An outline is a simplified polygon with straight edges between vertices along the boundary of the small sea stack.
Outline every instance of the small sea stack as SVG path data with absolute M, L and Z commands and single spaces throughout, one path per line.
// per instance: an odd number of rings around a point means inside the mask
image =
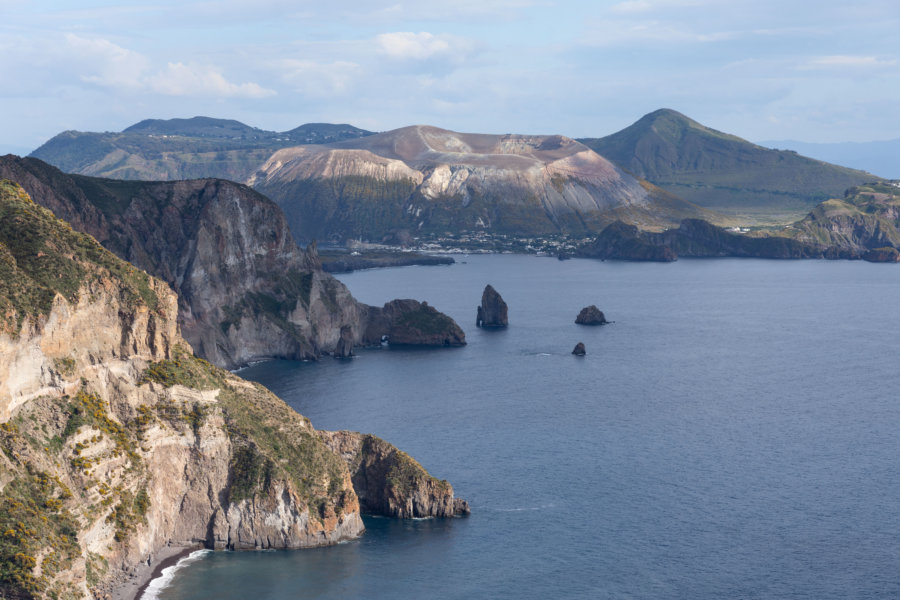
M 599 310 L 596 305 L 590 305 L 582 309 L 576 318 L 575 322 L 576 324 L 596 326 L 603 325 L 608 323 L 603 312 Z
M 583 342 L 578 342 L 572 352 L 573 355 L 580 356 L 586 356 L 586 350 L 585 346 Z
M 477 309 L 476 326 L 482 328 L 504 328 L 508 326 L 508 308 L 506 303 L 498 292 L 489 284 L 485 288 L 482 295 L 481 305 Z
M 352 329 L 348 324 L 341 327 L 339 339 L 334 352 L 334 356 L 337 358 L 349 358 L 353 356 L 353 334 Z

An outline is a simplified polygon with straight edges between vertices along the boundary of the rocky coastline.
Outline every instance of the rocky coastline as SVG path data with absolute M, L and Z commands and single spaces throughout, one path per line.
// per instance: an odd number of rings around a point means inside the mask
M 453 257 L 402 251 L 377 251 L 351 252 L 344 250 L 323 249 L 319 248 L 319 256 L 323 270 L 328 273 L 345 273 L 366 269 L 409 266 L 429 266 L 450 265 L 456 262 Z
M 152 568 L 186 548 L 232 549 L 301 548 L 335 543 L 362 535 L 361 506 L 348 463 L 325 443 L 328 436 L 262 386 L 248 382 L 196 356 L 179 332 L 177 297 L 166 284 L 132 267 L 33 202 L 16 183 L 0 180 L 0 372 L 15 375 L 0 380 L 0 524 L 9 533 L 0 546 L 0 597 L 130 598 L 152 574 Z M 464 503 L 455 499 L 449 485 L 438 485 L 419 464 L 381 440 L 359 446 L 359 463 L 402 466 L 402 477 L 385 479 L 382 493 L 371 479 L 361 491 L 367 498 L 387 494 L 396 516 L 461 514 Z

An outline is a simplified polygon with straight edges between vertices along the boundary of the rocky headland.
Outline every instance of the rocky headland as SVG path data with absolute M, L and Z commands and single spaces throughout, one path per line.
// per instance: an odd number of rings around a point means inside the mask
M 299 548 L 333 543 L 362 534 L 361 506 L 346 459 L 325 443 L 330 438 L 262 386 L 248 382 L 197 357 L 178 332 L 178 298 L 166 284 L 123 261 L 37 204 L 16 184 L 4 180 L 0 184 L 0 388 L 0 540 L 0 596 L 7 598 L 96 598 L 112 594 L 132 596 L 151 565 L 180 547 L 235 548 Z M 448 486 L 439 485 L 420 466 L 384 441 L 359 445 L 355 460 L 361 464 L 396 465 L 402 474 L 394 477 L 388 465 L 387 489 L 379 491 L 373 477 L 360 490 L 367 498 L 390 497 L 389 506 L 412 508 L 384 511 L 399 516 L 429 516 L 465 513 Z
M 324 250 L 319 247 L 319 256 L 323 271 L 330 273 L 344 273 L 365 269 L 406 266 L 425 266 L 448 265 L 455 263 L 455 259 L 448 256 L 440 256 L 425 254 L 418 252 L 386 251 L 369 251 L 352 253 L 346 251 Z
M 376 436 L 345 431 L 333 432 L 318 432 L 328 447 L 345 461 L 350 471 L 353 484 L 363 512 L 401 518 L 418 518 L 434 516 L 447 517 L 469 514 L 471 509 L 466 501 L 456 497 L 449 482 L 431 477 L 412 457 Z
M 357 302 L 343 284 L 323 270 L 314 243 L 303 250 L 297 246 L 281 210 L 272 201 L 246 186 L 219 179 L 158 182 L 121 181 L 69 175 L 34 158 L 0 157 L 0 175 L 20 183 L 36 201 L 79 230 L 91 235 L 115 254 L 168 283 L 178 293 L 181 332 L 199 356 L 228 369 L 266 358 L 312 359 L 360 346 L 379 343 L 366 332 L 373 329 L 366 317 L 370 314 L 382 324 L 380 309 Z M 425 314 L 413 307 L 416 319 L 435 317 L 421 328 L 429 334 L 418 341 L 407 335 L 405 343 L 428 345 L 431 340 L 456 340 L 460 332 L 452 320 L 436 311 Z M 398 319 L 399 306 L 391 313 Z
M 612 224 L 605 229 L 593 240 L 579 247 L 573 254 L 577 257 L 624 260 L 672 262 L 679 257 L 741 257 L 791 259 L 829 257 L 827 248 L 782 236 L 753 237 L 731 232 L 702 220 L 686 219 L 678 227 L 661 232 L 643 231 L 632 225 L 620 222 Z M 845 257 L 838 255 L 832 257 Z

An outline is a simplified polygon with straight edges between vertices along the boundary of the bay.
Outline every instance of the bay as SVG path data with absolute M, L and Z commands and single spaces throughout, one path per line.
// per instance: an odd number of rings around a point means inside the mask
M 900 444 L 898 351 L 900 272 L 894 266 L 842 261 L 683 260 L 670 264 L 606 262 L 509 255 L 472 255 L 449 267 L 410 267 L 360 272 L 340 276 L 359 300 L 378 305 L 397 297 L 423 298 L 458 321 L 470 342 L 465 348 L 426 350 L 387 348 L 360 351 L 356 358 L 305 363 L 273 361 L 242 370 L 239 375 L 264 383 L 321 429 L 350 429 L 378 434 L 417 458 L 435 476 L 448 479 L 473 508 L 468 518 L 416 521 L 366 518 L 367 533 L 358 541 L 309 551 L 210 553 L 179 570 L 160 598 L 709 598 L 863 598 L 900 596 L 900 480 L 896 463 Z M 509 304 L 510 328 L 496 332 L 474 328 L 475 310 L 485 285 L 490 282 Z M 615 323 L 596 329 L 573 324 L 579 309 L 594 303 Z M 587 357 L 570 355 L 579 340 L 586 344 Z

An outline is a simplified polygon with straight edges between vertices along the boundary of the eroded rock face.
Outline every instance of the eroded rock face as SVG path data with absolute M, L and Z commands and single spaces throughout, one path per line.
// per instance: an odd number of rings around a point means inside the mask
M 477 310 L 476 322 L 476 326 L 487 328 L 502 328 L 508 326 L 508 309 L 507 305 L 498 292 L 489 284 L 484 289 L 481 302 Z
M 274 203 L 248 187 L 223 180 L 200 180 L 165 182 L 128 182 L 67 175 L 37 160 L 0 156 L 0 176 L 12 177 L 35 196 L 35 200 L 93 237 L 119 256 L 169 283 L 179 297 L 179 324 L 183 335 L 198 355 L 224 368 L 233 368 L 264 358 L 315 359 L 324 354 L 348 355 L 348 348 L 379 342 L 367 336 L 369 314 L 381 325 L 381 310 L 357 302 L 342 283 L 322 270 L 314 242 L 303 251 L 297 246 L 280 209 Z M 442 330 L 415 331 L 392 322 L 395 343 L 420 343 L 432 345 L 457 345 L 465 341 L 458 331 L 437 339 Z
M 331 450 L 344 459 L 351 472 L 353 485 L 359 499 L 362 511 L 366 513 L 403 518 L 448 517 L 469 514 L 471 510 L 466 500 L 454 497 L 453 487 L 446 481 L 438 480 L 430 475 L 410 456 L 376 436 L 346 431 L 330 432 L 320 431 L 319 434 Z
M 30 201 L 16 186 L 0 181 L 0 414 L 0 530 L 16 530 L 16 543 L 0 545 L 0 596 L 96 598 L 118 589 L 136 590 L 132 576 L 171 547 L 202 545 L 211 548 L 296 548 L 335 543 L 363 533 L 360 507 L 348 466 L 304 418 L 262 386 L 248 382 L 195 356 L 177 331 L 177 300 L 167 285 L 144 275 Z M 442 500 L 449 507 L 443 485 L 416 471 L 385 492 L 394 513 L 405 516 L 439 512 Z M 73 268 L 47 278 L 47 265 L 61 264 L 67 260 Z M 405 456 L 395 449 L 394 463 L 406 466 Z M 375 498 L 379 494 L 371 482 L 365 492 Z M 404 496 L 407 484 L 416 492 Z
M 900 262 L 900 251 L 892 247 L 883 247 L 867 251 L 862 255 L 862 259 L 869 262 Z
M 424 302 L 408 299 L 399 299 L 386 303 L 382 308 L 367 306 L 366 311 L 367 327 L 364 338 L 364 343 L 375 344 L 385 339 L 392 345 L 435 346 L 461 346 L 466 344 L 465 334 L 452 318 L 438 311 Z
M 585 325 L 595 325 L 593 326 L 603 325 L 608 323 L 603 312 L 598 309 L 596 305 L 590 305 L 582 309 L 576 318 L 575 323 Z
M 353 337 L 352 328 L 348 326 L 343 326 L 341 329 L 341 336 L 335 349 L 334 356 L 340 358 L 348 358 L 353 356 Z
M 526 234 L 565 231 L 597 231 L 620 214 L 642 223 L 673 224 L 685 216 L 699 216 L 703 211 L 638 181 L 585 146 L 565 136 L 498 135 L 470 134 L 419 125 L 325 146 L 292 147 L 276 151 L 247 182 L 276 201 L 285 210 L 293 231 L 300 239 L 355 238 L 379 240 L 402 229 L 430 233 L 469 229 Z M 377 201 L 377 213 L 368 208 Z

